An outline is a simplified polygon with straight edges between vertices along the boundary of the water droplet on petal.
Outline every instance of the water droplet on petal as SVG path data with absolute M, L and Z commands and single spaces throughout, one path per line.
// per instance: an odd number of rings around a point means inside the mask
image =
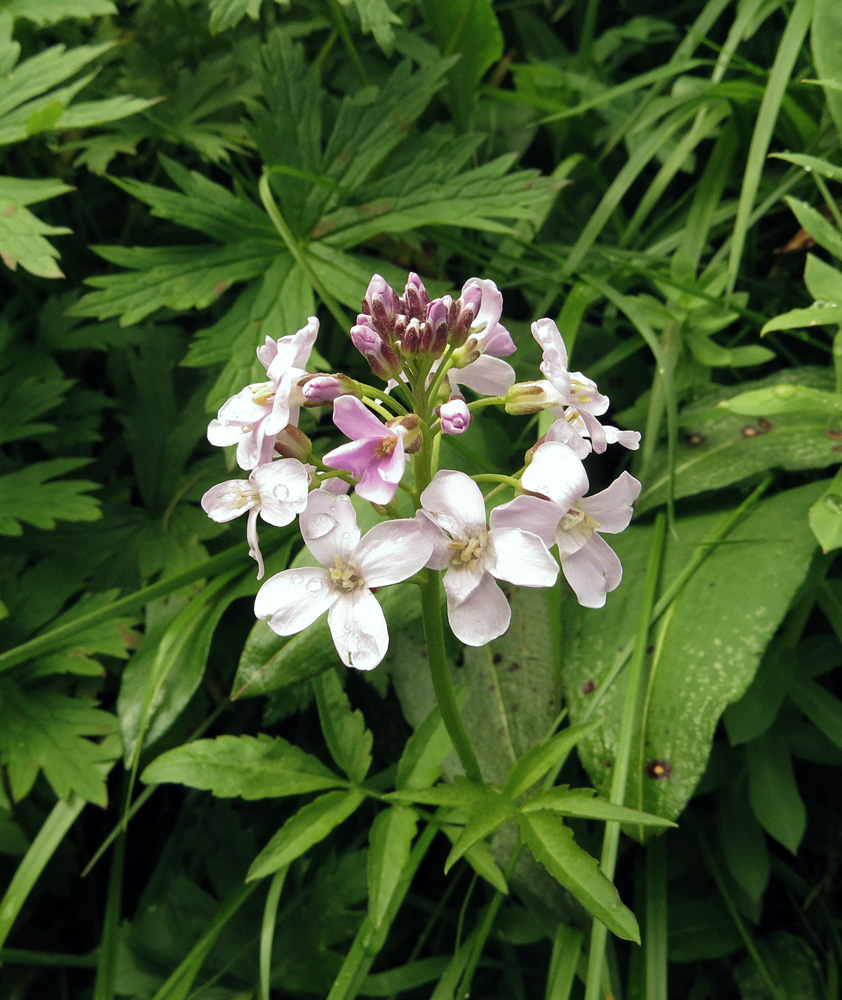
M 290 492 L 288 487 L 282 484 L 277 484 L 272 489 L 272 496 L 276 499 L 283 502 L 289 498 Z
M 312 577 L 306 581 L 306 590 L 312 593 L 318 592 L 321 588 L 321 582 L 320 578 L 316 577 Z
M 327 514 L 315 513 L 309 518 L 307 526 L 307 533 L 314 538 L 321 538 L 332 530 L 335 525 L 336 521 Z

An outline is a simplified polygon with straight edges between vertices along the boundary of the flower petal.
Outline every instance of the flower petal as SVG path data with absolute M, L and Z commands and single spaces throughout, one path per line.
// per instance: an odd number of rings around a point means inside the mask
M 351 441 L 332 450 L 323 456 L 322 462 L 329 468 L 344 469 L 357 478 L 362 478 L 369 467 L 375 460 L 375 451 L 379 440 L 369 437 Z
M 454 634 L 461 642 L 471 646 L 482 646 L 503 634 L 508 628 L 511 618 L 511 609 L 503 592 L 489 573 L 483 573 L 479 582 L 466 599 L 460 602 L 453 601 L 449 594 L 447 603 L 449 624 Z
M 295 634 L 311 624 L 333 605 L 339 595 L 337 590 L 332 586 L 325 570 L 318 567 L 303 567 L 296 569 L 290 569 L 274 575 L 265 582 L 256 595 L 255 604 L 255 616 L 259 619 L 268 620 L 269 627 L 278 634 L 285 636 Z
M 214 418 L 209 424 L 207 432 L 207 439 L 212 445 L 221 447 L 238 444 L 243 437 L 251 433 L 251 428 L 238 424 L 229 424 Z
M 373 669 L 381 662 L 388 649 L 388 630 L 383 612 L 376 598 L 367 588 L 341 594 L 331 608 L 328 617 L 328 623 L 334 643 L 341 660 L 346 666 L 364 670 Z
M 226 481 L 211 488 L 204 494 L 201 500 L 201 507 L 209 517 L 218 523 L 222 523 L 232 520 L 259 503 L 259 499 L 254 488 L 247 480 L 240 479 Z
M 589 485 L 584 466 L 576 454 L 564 444 L 547 441 L 539 446 L 534 453 L 532 461 L 524 472 L 521 480 L 523 487 L 531 492 L 546 496 L 566 509 L 586 493 Z
M 638 498 L 642 484 L 625 470 L 609 487 L 593 496 L 582 498 L 578 505 L 586 514 L 598 522 L 597 530 L 601 532 L 616 533 L 623 531 L 629 524 L 632 514 L 632 503 Z
M 566 445 L 581 459 L 586 458 L 592 450 L 591 442 L 577 431 L 576 426 L 580 427 L 584 434 L 587 429 L 578 414 L 572 421 L 568 421 L 564 415 L 555 420 L 546 435 L 546 441 L 554 441 Z
M 452 563 L 448 557 L 443 583 L 448 603 L 458 604 L 466 600 L 480 584 L 484 575 L 484 569 L 478 569 L 477 564 L 463 563 Z M 452 550 L 448 554 L 452 559 Z
M 300 516 L 299 524 L 303 539 L 309 550 L 322 565 L 329 568 L 334 566 L 336 555 L 349 555 L 356 547 L 360 538 L 360 532 L 357 526 L 356 514 L 348 496 L 338 496 L 323 490 L 316 490 L 310 493 L 306 509 Z
M 493 546 L 492 558 L 486 563 L 486 570 L 497 578 L 520 586 L 535 587 L 552 587 L 557 577 L 558 568 L 545 543 L 536 535 L 516 527 L 498 527 L 491 531 Z
M 304 465 L 296 459 L 291 458 L 279 460 L 259 466 L 252 473 L 250 477 L 260 491 L 261 517 L 269 523 L 278 526 L 284 526 L 291 523 L 297 515 L 303 511 L 307 504 L 310 477 Z
M 246 535 L 249 546 L 249 554 L 257 563 L 258 567 L 257 580 L 261 580 L 264 576 L 265 570 L 262 554 L 259 545 L 259 538 L 257 528 L 257 519 L 258 511 L 256 508 L 249 511 Z
M 256 383 L 247 386 L 234 396 L 229 398 L 218 411 L 218 418 L 224 423 L 235 423 L 253 425 L 261 421 L 271 412 L 269 403 L 273 396 L 275 387 L 274 383 L 270 382 Z M 259 396 L 266 401 L 262 402 L 255 402 L 255 397 L 261 390 L 268 392 L 268 396 Z
M 639 450 L 641 435 L 639 431 L 622 430 L 610 425 L 604 425 L 604 429 L 606 438 L 608 444 L 618 443 L 630 450 Z
M 492 530 L 500 528 L 518 528 L 538 536 L 549 549 L 555 542 L 555 533 L 560 519 L 567 510 L 552 501 L 534 496 L 522 495 L 507 503 L 499 506 L 491 512 L 490 523 Z
M 425 566 L 431 555 L 433 544 L 416 519 L 405 519 L 379 523 L 370 529 L 357 546 L 355 559 L 368 588 L 391 585 L 407 579 Z
M 333 405 L 333 420 L 335 424 L 345 435 L 353 440 L 364 438 L 380 438 L 394 434 L 380 421 L 376 415 L 355 396 L 345 395 L 337 398 Z
M 478 485 L 464 473 L 451 470 L 440 470 L 436 474 L 431 483 L 421 494 L 421 502 L 424 509 L 438 525 L 456 539 L 465 540 L 475 535 L 486 527 L 485 503 Z
M 483 355 L 461 369 L 452 369 L 448 374 L 451 381 L 468 388 L 477 393 L 488 395 L 504 395 L 515 382 L 515 370 L 506 362 L 499 358 L 487 355 Z
M 599 534 L 594 534 L 588 543 L 574 554 L 562 559 L 562 569 L 566 579 L 575 593 L 580 605 L 591 608 L 599 608 L 604 606 L 607 592 L 613 591 L 622 580 L 622 565 L 617 555 Z

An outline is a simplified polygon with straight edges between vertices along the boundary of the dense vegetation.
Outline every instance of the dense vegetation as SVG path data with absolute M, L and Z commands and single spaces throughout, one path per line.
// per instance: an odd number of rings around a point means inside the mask
M 842 758 L 842 583 L 834 561 L 842 540 L 842 355 L 842 9 L 837 0 L 414 0 L 0 0 L 0 588 L 0 998 L 417 998 L 838 1000 L 842 967 L 838 771 Z M 310 369 L 372 378 L 348 335 L 374 272 L 401 290 L 415 271 L 434 295 L 454 294 L 474 275 L 501 288 L 517 378 L 533 380 L 542 356 L 529 325 L 541 316 L 556 321 L 573 361 L 612 398 L 611 421 L 642 432 L 640 450 L 611 449 L 589 472 L 595 491 L 626 469 L 643 484 L 632 525 L 613 541 L 625 575 L 602 609 L 581 608 L 563 578 L 552 590 L 512 589 L 513 628 L 482 648 L 446 641 L 464 724 L 487 786 L 464 780 L 434 700 L 415 591 L 407 584 L 382 595 L 392 639 L 385 661 L 370 673 L 342 668 L 323 620 L 287 640 L 254 619 L 255 573 L 242 524 L 211 521 L 199 500 L 235 468 L 232 451 L 208 443 L 207 424 L 227 398 L 264 376 L 254 349 L 321 320 Z M 442 465 L 486 478 L 521 467 L 547 415 L 512 416 L 489 405 L 464 434 L 441 439 Z M 301 559 L 301 535 L 295 525 L 260 528 L 268 576 Z M 322 456 L 342 438 L 321 410 L 302 409 L 300 426 Z

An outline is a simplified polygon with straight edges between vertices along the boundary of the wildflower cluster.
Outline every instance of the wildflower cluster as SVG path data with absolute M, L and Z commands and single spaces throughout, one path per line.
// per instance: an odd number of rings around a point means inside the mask
M 560 566 L 581 605 L 600 608 L 622 577 L 622 566 L 602 535 L 626 528 L 641 484 L 626 472 L 605 490 L 590 497 L 583 459 L 615 442 L 636 450 L 640 435 L 600 423 L 610 403 L 589 378 L 568 370 L 567 350 L 556 326 L 549 318 L 532 323 L 532 334 L 542 350 L 541 379 L 516 384 L 514 369 L 504 360 L 516 347 L 501 320 L 504 299 L 493 281 L 471 278 L 457 297 L 430 298 L 419 276 L 411 273 L 401 296 L 378 274 L 372 278 L 350 337 L 384 387 L 363 384 L 343 374 L 308 373 L 306 366 L 319 328 L 314 316 L 294 335 L 267 341 L 256 353 L 268 376 L 228 399 L 208 428 L 208 440 L 217 445 L 237 445 L 237 462 L 250 476 L 216 485 L 203 496 L 202 507 L 216 521 L 226 521 L 248 511 L 248 540 L 262 579 L 264 573 L 257 532 L 257 516 L 274 525 L 288 525 L 298 516 L 303 540 L 320 566 L 285 570 L 266 581 L 257 595 L 254 612 L 281 636 L 295 634 L 327 612 L 329 627 L 340 658 L 346 665 L 368 670 L 380 663 L 388 647 L 387 625 L 373 590 L 428 572 L 442 571 L 450 628 L 463 643 L 479 647 L 506 632 L 512 613 L 498 580 L 521 586 L 552 587 Z M 515 475 L 470 475 L 437 467 L 441 434 L 461 435 L 481 408 L 495 403 L 514 415 L 548 410 L 555 419 L 548 433 L 527 454 L 525 468 Z M 349 440 L 318 458 L 297 425 L 300 407 L 331 407 L 334 424 Z M 347 492 L 351 488 L 388 518 L 362 536 Z M 486 512 L 490 502 L 503 488 L 514 488 L 515 498 Z M 497 483 L 484 497 L 477 480 Z M 396 495 L 399 488 L 407 498 L 403 517 Z M 463 389 L 480 397 L 468 403 Z

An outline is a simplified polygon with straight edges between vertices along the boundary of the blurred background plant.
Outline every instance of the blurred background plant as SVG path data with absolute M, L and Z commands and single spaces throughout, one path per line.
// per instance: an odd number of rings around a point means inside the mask
M 842 842 L 836 768 L 842 763 L 842 592 L 834 558 L 842 541 L 842 481 L 834 477 L 842 448 L 842 214 L 842 10 L 836 0 L 687 0 L 678 4 L 539 0 L 2 0 L 0 7 L 0 239 L 4 292 L 0 314 L 0 867 L 0 997 L 185 998 L 299 997 L 514 998 L 838 998 L 842 951 L 837 883 Z M 324 627 L 286 641 L 253 624 L 254 569 L 239 531 L 207 519 L 197 500 L 229 473 L 204 436 L 209 415 L 258 370 L 254 347 L 321 317 L 319 351 L 341 370 L 364 372 L 346 334 L 373 271 L 401 287 L 410 268 L 442 292 L 477 274 L 501 286 L 521 378 L 540 357 L 527 326 L 540 315 L 555 318 L 575 362 L 611 394 L 619 424 L 644 430 L 641 452 L 615 458 L 644 483 L 634 525 L 616 541 L 626 579 L 602 611 L 581 609 L 563 592 L 513 594 L 513 631 L 484 650 L 450 649 L 484 776 L 501 784 L 524 755 L 573 723 L 590 729 L 551 781 L 591 785 L 611 800 L 679 822 L 664 834 L 573 818 L 577 843 L 597 856 L 640 922 L 642 946 L 613 939 L 547 875 L 554 858 L 513 857 L 510 827 L 489 825 L 446 877 L 441 869 L 467 818 L 433 800 L 412 823 L 368 799 L 342 826 L 309 801 L 296 814 L 259 762 L 261 741 L 283 741 L 340 770 L 377 793 L 408 780 L 415 754 L 427 785 L 452 774 L 419 653 L 418 612 L 399 598 L 387 610 L 394 642 L 388 660 L 370 676 L 340 674 Z M 516 461 L 535 438 L 528 419 L 518 440 L 491 419 L 446 442 L 446 465 L 476 474 Z M 200 779 L 151 762 L 206 735 L 234 748 L 244 774 Z M 304 832 L 272 877 L 243 880 L 279 828 Z M 301 539 L 283 528 L 266 535 L 270 574 L 296 558 Z M 305 414 L 305 429 L 326 450 L 334 429 Z M 665 541 L 652 513 L 667 512 Z

